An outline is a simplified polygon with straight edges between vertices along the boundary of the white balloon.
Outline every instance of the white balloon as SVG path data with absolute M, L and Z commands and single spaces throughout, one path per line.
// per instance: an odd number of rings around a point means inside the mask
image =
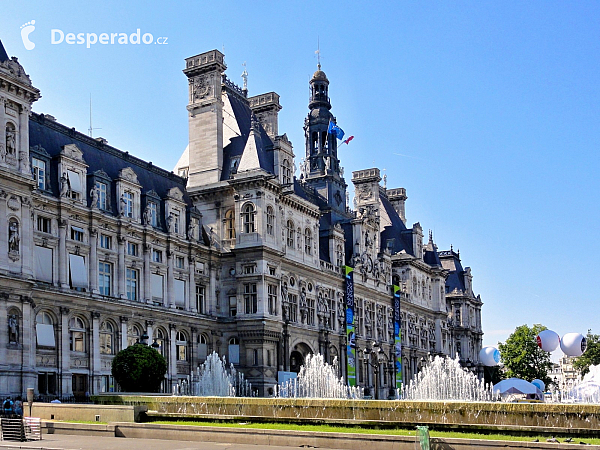
M 565 355 L 577 357 L 582 355 L 585 351 L 587 347 L 587 339 L 580 333 L 566 333 L 562 338 L 560 345 L 561 349 Z
M 542 391 L 546 390 L 545 389 L 545 384 L 542 380 L 538 379 L 534 379 L 531 383 L 532 384 L 539 388 Z
M 551 330 L 543 330 L 537 335 L 536 340 L 538 345 L 543 351 L 551 352 L 557 349 L 559 345 L 560 341 L 559 335 L 555 332 Z
M 500 353 L 498 349 L 492 346 L 487 346 L 482 348 L 479 354 L 479 358 L 481 363 L 486 366 L 495 366 L 499 364 L 500 360 Z

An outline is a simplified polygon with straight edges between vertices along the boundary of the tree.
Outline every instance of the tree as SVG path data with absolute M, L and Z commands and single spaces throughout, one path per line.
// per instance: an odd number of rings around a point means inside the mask
M 582 377 L 586 375 L 589 371 L 590 366 L 600 364 L 600 336 L 596 334 L 592 334 L 589 329 L 586 336 L 587 342 L 587 348 L 583 355 L 575 359 L 572 366 L 577 370 L 581 372 Z
M 112 361 L 112 374 L 122 391 L 127 392 L 158 392 L 167 370 L 167 365 L 165 359 L 158 351 L 151 347 L 143 344 L 138 343 L 130 346 L 118 353 Z
M 537 334 L 547 328 L 539 324 L 534 324 L 531 328 L 526 325 L 519 326 L 515 330 L 508 338 L 505 343 L 499 343 L 499 348 L 501 355 L 501 359 L 506 369 L 506 378 L 514 377 L 524 379 L 531 382 L 535 379 L 540 379 L 547 385 L 553 382 L 548 376 L 548 372 L 551 368 L 552 364 L 549 353 L 544 351 L 537 345 L 536 338 Z

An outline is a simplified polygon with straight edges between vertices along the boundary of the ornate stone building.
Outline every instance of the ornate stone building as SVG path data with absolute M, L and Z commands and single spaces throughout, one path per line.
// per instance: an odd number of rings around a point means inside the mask
M 226 78 L 223 55 L 215 50 L 186 59 L 184 72 L 189 84 L 189 145 L 176 167 L 176 175 L 57 122 L 51 115 L 31 113 L 31 105 L 41 96 L 16 58 L 10 59 L 0 45 L 0 175 L 0 331 L 0 394 L 18 394 L 33 386 L 40 395 L 60 396 L 104 392 L 116 388 L 109 372 L 113 355 L 137 341 L 153 345 L 168 359 L 168 373 L 163 389 L 192 374 L 210 351 L 216 351 L 245 373 L 259 395 L 272 395 L 279 371 L 298 371 L 309 352 L 322 352 L 330 362 L 338 358 L 340 375 L 344 375 L 346 351 L 343 265 L 355 268 L 356 324 L 359 382 L 379 398 L 385 398 L 394 379 L 391 282 L 402 287 L 403 378 L 410 379 L 429 354 L 457 354 L 476 368 L 481 341 L 481 300 L 472 293 L 470 269 L 463 270 L 457 252 L 439 252 L 431 237 L 424 246 L 422 227 L 417 223 L 407 228 L 405 214 L 406 190 L 382 187 L 378 168 L 352 172 L 356 195 L 352 209 L 347 201 L 347 186 L 337 152 L 337 140 L 326 131 L 332 119 L 328 79 L 320 67 L 310 82 L 309 113 L 305 121 L 305 151 L 299 179 L 295 178 L 295 155 L 288 137 L 278 131 L 279 96 L 273 92 L 252 97 Z

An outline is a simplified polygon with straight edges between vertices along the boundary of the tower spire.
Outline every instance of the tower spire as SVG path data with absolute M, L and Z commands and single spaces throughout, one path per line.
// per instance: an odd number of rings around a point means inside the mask
M 318 70 L 321 70 L 320 55 L 320 40 L 318 36 L 318 48 L 315 52 L 316 56 L 317 54 L 318 66 L 317 64 Z

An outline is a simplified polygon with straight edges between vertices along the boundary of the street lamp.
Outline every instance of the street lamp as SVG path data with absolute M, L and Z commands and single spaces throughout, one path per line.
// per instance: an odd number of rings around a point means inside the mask
M 375 398 L 378 399 L 379 397 L 379 365 L 381 357 L 385 357 L 385 353 L 378 342 L 373 342 L 370 348 L 367 346 L 363 352 L 363 357 L 364 361 L 367 366 L 372 366 L 375 380 L 374 384 L 375 394 Z M 372 359 L 372 355 L 375 355 L 376 363 L 373 363 Z

